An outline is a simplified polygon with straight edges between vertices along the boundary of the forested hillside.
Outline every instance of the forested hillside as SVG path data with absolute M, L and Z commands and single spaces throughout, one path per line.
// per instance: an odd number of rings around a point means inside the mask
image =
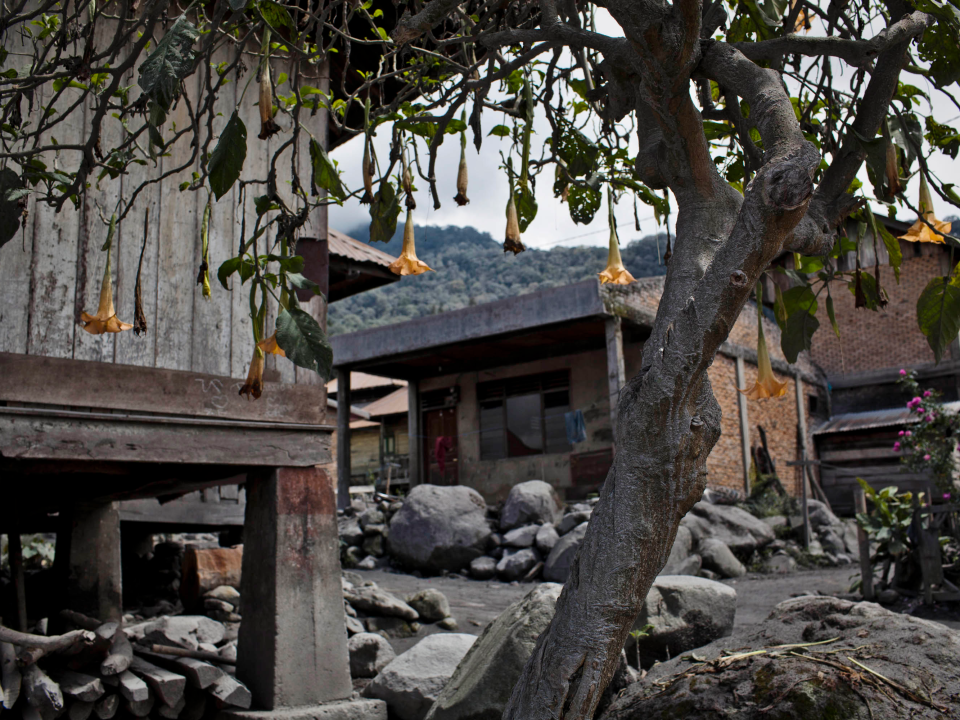
M 596 276 L 606 265 L 607 247 L 556 247 L 546 250 L 530 249 L 520 255 L 504 254 L 500 244 L 489 235 L 471 227 L 416 227 L 417 256 L 437 272 L 403 278 L 398 282 L 336 302 L 329 307 L 329 331 L 332 335 L 405 321 L 417 317 L 572 283 Z M 627 268 L 636 278 L 664 274 L 665 269 L 660 262 L 656 236 L 650 236 L 622 245 L 622 257 Z M 403 228 L 399 228 L 391 242 L 377 247 L 394 256 L 400 255 Z M 347 232 L 353 237 L 364 241 L 368 238 L 367 227 Z M 666 235 L 661 235 L 659 253 L 665 250 Z

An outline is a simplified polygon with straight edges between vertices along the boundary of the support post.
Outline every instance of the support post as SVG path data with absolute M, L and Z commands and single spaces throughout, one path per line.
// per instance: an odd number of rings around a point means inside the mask
M 105 503 L 79 503 L 73 507 L 70 523 L 69 568 L 67 596 L 69 608 L 104 621 L 122 621 L 122 592 L 120 506 L 119 502 Z
M 616 429 L 619 394 L 626 382 L 622 330 L 622 321 L 618 315 L 605 320 L 606 353 L 611 426 L 615 443 Z
M 17 528 L 13 528 L 8 535 L 8 557 L 12 580 L 15 592 L 17 628 L 20 632 L 27 632 L 28 624 L 26 608 L 25 577 L 23 562 L 21 537 Z
M 340 368 L 337 372 L 337 471 L 338 475 L 337 494 L 337 508 L 342 509 L 349 507 L 351 502 L 349 491 L 351 474 L 350 429 L 351 400 L 350 369 Z
M 739 420 L 741 440 L 741 451 L 743 470 L 744 497 L 750 496 L 750 472 L 751 458 L 750 427 L 749 423 L 747 399 L 743 393 L 737 391 Z M 735 360 L 735 373 L 737 389 L 746 388 L 745 371 L 743 358 L 738 356 Z
M 408 456 L 409 478 L 410 488 L 420 484 L 421 470 L 421 450 L 422 446 L 420 428 L 420 395 L 418 379 L 411 379 L 408 383 Z
M 870 544 L 868 535 L 859 524 L 857 529 L 860 559 L 861 577 L 861 589 L 864 599 L 870 601 L 874 600 L 873 581 L 873 571 L 870 559 Z M 862 487 L 855 487 L 854 492 L 854 505 L 856 514 L 866 514 L 867 510 L 865 493 Z

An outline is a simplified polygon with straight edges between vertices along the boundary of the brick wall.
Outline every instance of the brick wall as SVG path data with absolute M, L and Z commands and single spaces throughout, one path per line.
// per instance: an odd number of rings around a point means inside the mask
M 708 372 L 709 378 L 722 412 L 721 429 L 721 436 L 707 460 L 708 485 L 712 487 L 721 486 L 743 491 L 743 465 L 741 453 L 741 439 L 736 382 L 735 359 L 726 356 L 718 355 Z
M 813 340 L 812 357 L 828 374 L 835 375 L 909 366 L 934 362 L 934 357 L 925 338 L 917 326 L 916 301 L 931 278 L 944 274 L 943 246 L 920 245 L 920 257 L 915 256 L 916 248 L 912 243 L 900 242 L 904 258 L 901 268 L 901 279 L 898 285 L 889 266 L 881 265 L 881 281 L 889 297 L 889 304 L 879 312 L 855 308 L 855 300 L 845 283 L 833 282 L 830 287 L 841 336 L 839 340 L 832 331 L 826 311 L 824 293 L 818 309 L 820 327 Z

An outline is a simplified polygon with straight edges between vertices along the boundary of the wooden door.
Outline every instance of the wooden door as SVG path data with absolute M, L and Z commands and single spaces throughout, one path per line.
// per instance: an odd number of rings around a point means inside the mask
M 426 482 L 438 485 L 458 485 L 458 445 L 456 407 L 423 411 L 423 421 L 424 432 L 422 457 L 428 459 L 427 465 Z M 442 464 L 438 458 L 438 449 L 443 459 Z

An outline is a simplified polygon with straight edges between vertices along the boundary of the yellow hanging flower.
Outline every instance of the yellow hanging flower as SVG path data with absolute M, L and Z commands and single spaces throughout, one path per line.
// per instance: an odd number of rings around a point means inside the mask
M 260 349 L 259 344 L 254 349 L 254 354 L 249 369 L 245 384 L 239 389 L 239 394 L 246 396 L 248 400 L 252 397 L 254 399 L 260 399 L 263 389 L 263 375 L 265 360 L 264 352 Z
M 762 315 L 758 319 L 758 374 L 755 386 L 749 390 L 738 390 L 752 400 L 783 397 L 787 391 L 787 383 L 782 383 L 777 380 L 773 372 L 762 324 Z
M 91 334 L 117 333 L 132 329 L 133 325 L 119 321 L 114 307 L 111 266 L 112 243 L 116 228 L 116 215 L 114 214 L 111 218 L 107 239 L 104 248 L 106 252 L 106 263 L 102 282 L 97 314 L 92 316 L 84 311 L 81 315 L 81 328 Z
M 518 254 L 526 249 L 521 240 L 518 217 L 512 189 L 511 190 L 506 210 L 506 215 L 507 221 L 505 234 L 504 249 L 505 253 L 509 251 Z
M 921 175 L 921 179 L 919 203 L 919 209 L 923 219 L 919 219 L 908 229 L 907 233 L 898 239 L 915 242 L 945 243 L 945 238 L 930 228 L 931 224 L 939 233 L 947 233 L 951 231 L 952 223 L 938 220 L 933 211 L 933 204 L 931 194 L 924 175 Z
M 457 204 L 462 207 L 470 202 L 467 196 L 468 182 L 468 170 L 465 152 L 465 135 L 461 143 L 461 154 L 458 171 L 457 182 L 457 195 L 453 198 Z
M 392 272 L 401 276 L 418 275 L 428 271 L 433 271 L 427 264 L 417 258 L 415 249 L 414 226 L 412 220 L 412 212 L 407 210 L 404 232 L 404 238 L 400 257 L 388 267 Z
M 636 280 L 623 264 L 620 252 L 613 207 L 612 191 L 608 196 L 609 214 L 608 219 L 610 230 L 608 260 L 606 268 L 598 274 L 602 284 L 612 283 L 610 284 L 627 285 Z
M 257 344 L 257 347 L 261 349 L 265 353 L 286 357 L 285 352 L 277 343 L 276 336 L 276 331 L 271 336 Z

